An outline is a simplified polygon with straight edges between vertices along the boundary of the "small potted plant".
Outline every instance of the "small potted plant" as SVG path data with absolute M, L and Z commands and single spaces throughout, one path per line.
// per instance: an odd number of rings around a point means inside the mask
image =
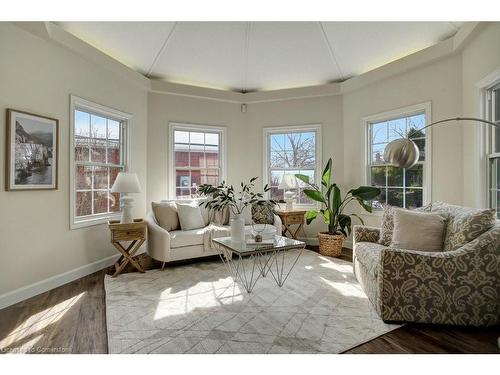
M 210 199 L 202 203 L 209 209 L 221 212 L 227 208 L 231 211 L 233 215 L 230 221 L 231 231 L 231 237 L 234 242 L 245 242 L 245 221 L 243 215 L 243 211 L 246 207 L 254 204 L 261 205 L 269 205 L 270 208 L 277 203 L 273 200 L 263 200 L 263 194 L 258 192 L 254 192 L 255 182 L 259 177 L 252 177 L 248 183 L 241 182 L 241 189 L 237 192 L 233 185 L 227 185 L 225 181 L 216 186 L 208 184 L 203 184 L 198 187 L 198 192 L 202 195 L 210 197 Z M 270 191 L 270 187 L 267 184 L 264 188 L 264 192 Z
M 295 174 L 296 178 L 307 184 L 310 188 L 304 190 L 304 194 L 315 201 L 320 202 L 322 206 L 319 210 L 314 209 L 310 210 L 306 213 L 306 221 L 309 225 L 319 214 L 323 215 L 325 222 L 328 227 L 328 232 L 322 232 L 318 233 L 320 254 L 328 256 L 340 256 L 344 240 L 351 231 L 351 217 L 357 217 L 362 224 L 364 224 L 363 220 L 357 215 L 352 213 L 348 214 L 344 213 L 346 207 L 350 202 L 355 201 L 359 203 L 366 211 L 372 212 L 372 208 L 368 201 L 372 200 L 380 194 L 380 189 L 370 186 L 361 186 L 356 189 L 349 190 L 342 199 L 340 188 L 334 183 L 331 183 L 332 167 L 332 159 L 330 158 L 323 172 L 321 180 L 322 189 L 310 181 L 308 176 L 301 174 Z

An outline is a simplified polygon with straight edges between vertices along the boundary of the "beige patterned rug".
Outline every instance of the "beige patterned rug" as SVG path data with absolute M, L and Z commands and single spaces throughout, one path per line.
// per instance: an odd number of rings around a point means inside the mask
M 109 353 L 339 353 L 395 329 L 401 326 L 385 324 L 377 315 L 353 275 L 352 264 L 335 258 L 323 257 L 312 251 L 304 250 L 284 286 L 280 289 L 271 276 L 259 279 L 252 293 L 248 294 L 231 279 L 222 262 L 208 262 L 150 271 L 144 274 L 136 273 L 123 274 L 114 279 L 106 275 L 105 282 Z M 294 250 L 287 258 L 287 262 L 293 262 Z

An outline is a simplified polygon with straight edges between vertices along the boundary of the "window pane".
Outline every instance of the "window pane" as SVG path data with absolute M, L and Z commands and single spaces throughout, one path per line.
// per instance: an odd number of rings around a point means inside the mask
M 201 170 L 201 184 L 208 184 L 215 185 L 219 183 L 218 173 L 218 169 L 203 169 L 205 170 Z
M 271 167 L 276 168 L 284 168 L 285 164 L 285 158 L 283 153 L 281 152 L 271 152 L 270 155 L 270 161 Z
M 106 119 L 103 117 L 91 114 L 90 116 L 91 122 L 91 136 L 92 138 L 101 139 L 106 139 L 107 135 L 106 126 Z
M 118 173 L 122 171 L 123 169 L 124 168 L 114 167 L 110 167 L 109 170 L 109 188 L 111 189 L 118 175 Z
M 188 146 L 184 145 L 175 145 L 175 165 L 178 167 L 188 167 L 189 165 L 189 150 Z
M 285 149 L 285 135 L 281 134 L 274 134 L 270 136 L 270 143 L 271 151 L 279 152 L 283 152 Z
M 90 192 L 76 192 L 76 217 L 91 215 L 92 213 L 92 193 Z
M 94 167 L 93 178 L 93 184 L 94 189 L 108 189 L 108 168 L 106 167 Z
M 305 175 L 309 177 L 309 181 L 315 181 L 315 171 L 313 170 L 302 170 L 298 171 L 291 171 L 287 173 L 295 174 L 299 173 Z M 299 187 L 303 187 L 307 186 L 304 182 L 298 179 L 296 179 L 299 186 Z
M 271 172 L 271 176 L 270 185 L 278 187 L 282 178 L 284 174 L 284 171 L 282 170 L 272 170 Z
M 75 185 L 77 190 L 84 189 L 89 189 L 91 188 L 92 178 L 92 167 L 82 166 L 77 166 L 75 170 Z
M 306 195 L 304 193 L 303 188 L 300 188 L 298 192 L 298 197 L 297 195 L 296 199 L 299 204 L 314 204 L 314 201 Z
M 120 138 L 120 122 L 114 120 L 108 119 L 108 129 L 107 136 L 108 140 L 119 140 Z
M 492 131 L 494 135 L 494 152 L 496 153 L 500 153 L 500 128 L 494 128 Z
M 418 208 L 416 207 L 421 207 L 423 204 L 423 189 L 407 189 L 405 193 L 406 207 L 406 208 L 411 209 Z
M 204 148 L 203 146 L 195 146 L 191 145 L 190 154 L 190 165 L 191 167 L 200 168 L 204 168 L 206 165 L 205 157 Z
M 190 186 L 195 188 L 201 184 L 201 170 L 191 170 L 191 182 Z
M 176 129 L 174 136 L 174 142 L 177 143 L 189 143 L 189 132 L 185 131 L 177 131 Z
M 390 187 L 403 187 L 403 169 L 401 168 L 391 166 L 387 166 L 387 185 Z
M 75 142 L 75 161 L 89 161 L 89 147 L 90 125 L 90 115 L 87 113 L 81 111 L 75 110 L 75 127 L 74 132 Z
M 381 122 L 379 123 L 375 123 L 371 125 L 372 129 L 372 144 L 381 143 L 386 143 L 388 140 L 388 129 L 387 122 Z
M 402 119 L 397 119 L 389 121 L 388 122 L 389 141 L 406 137 L 406 118 L 400 118 Z
M 406 187 L 423 187 L 423 166 L 422 164 L 418 164 L 405 171 Z
M 191 186 L 190 177 L 190 173 L 189 171 L 181 170 L 176 170 L 176 187 L 183 188 L 188 188 Z
M 94 214 L 98 214 L 107 213 L 108 211 L 108 191 L 95 191 L 94 194 Z
M 219 155 L 218 146 L 205 146 L 205 160 L 207 168 L 217 168 L 219 165 Z
M 404 197 L 403 189 L 399 189 L 389 188 L 387 190 L 387 203 L 390 205 L 399 207 L 403 207 L 403 195 Z
M 381 188 L 381 193 L 377 198 L 372 201 L 372 205 L 374 208 L 381 209 L 386 202 L 386 188 Z
M 382 164 L 385 162 L 384 159 L 384 151 L 387 144 L 386 143 L 382 144 L 372 145 L 372 153 L 371 162 L 374 164 Z
M 176 188 L 176 197 L 182 199 L 187 199 L 191 197 L 190 190 L 190 188 Z
M 375 167 L 371 167 L 371 185 L 374 186 L 385 186 L 386 184 L 386 166 L 373 166 Z
M 219 134 L 215 133 L 206 133 L 205 136 L 205 142 L 207 145 L 211 145 L 218 146 L 219 144 Z
M 270 195 L 271 199 L 277 200 L 281 200 L 284 198 L 283 191 L 283 190 L 278 188 L 277 186 L 273 186 L 272 188 L 271 186 Z
M 426 114 L 422 113 L 420 114 L 408 117 L 407 120 L 408 132 L 410 136 L 413 129 L 413 131 L 419 131 L 420 134 L 425 134 L 425 130 L 420 130 L 426 125 L 425 120 L 425 115 Z
M 193 144 L 198 144 L 203 145 L 205 142 L 204 137 L 204 133 L 194 132 L 190 132 L 190 143 Z

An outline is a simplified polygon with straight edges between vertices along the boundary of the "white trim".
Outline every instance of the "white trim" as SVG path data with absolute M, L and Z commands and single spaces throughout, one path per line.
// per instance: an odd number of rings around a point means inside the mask
M 175 187 L 175 169 L 174 138 L 174 130 L 193 131 L 197 131 L 216 132 L 220 133 L 221 138 L 221 142 L 219 150 L 220 158 L 219 157 L 220 169 L 220 175 L 219 177 L 221 181 L 226 180 L 227 176 L 227 132 L 227 127 L 223 126 L 218 126 L 203 124 L 196 124 L 172 121 L 168 123 L 169 128 L 168 141 L 168 146 L 169 150 L 168 155 L 168 174 L 167 189 L 168 195 L 167 199 L 172 200 L 176 200 Z
M 88 275 L 108 267 L 115 263 L 119 257 L 119 253 L 71 270 L 45 279 L 37 282 L 0 295 L 0 309 L 7 307 L 19 302 L 35 296 L 53 289 L 70 282 Z
M 397 118 L 410 116 L 414 114 L 424 112 L 426 125 L 432 123 L 432 106 L 430 101 L 420 103 L 404 107 L 363 117 L 361 120 L 361 125 L 364 132 L 364 156 L 361 174 L 363 183 L 368 185 L 368 169 L 370 156 L 368 151 L 370 147 L 369 125 L 373 123 L 386 121 Z M 432 200 L 432 127 L 426 129 L 426 157 L 424 166 L 423 183 L 423 204 L 429 204 Z M 378 217 L 377 210 L 373 210 L 373 214 Z
M 303 124 L 288 126 L 264 127 L 263 130 L 263 160 L 262 173 L 263 177 L 262 182 L 262 189 L 267 184 L 269 184 L 269 167 L 270 163 L 269 156 L 270 150 L 268 147 L 268 135 L 277 133 L 314 131 L 316 134 L 316 154 L 315 183 L 319 185 L 320 178 L 322 171 L 322 124 L 317 123 L 315 124 Z M 294 208 L 299 209 L 311 209 L 318 206 L 318 204 L 306 205 L 308 204 L 294 204 Z M 265 197 L 269 200 L 269 193 L 265 193 Z
M 74 144 L 74 129 L 75 123 L 74 115 L 76 107 L 87 111 L 125 122 L 124 133 L 125 150 L 123 150 L 125 171 L 130 167 L 132 146 L 130 137 L 133 120 L 133 115 L 125 112 L 101 105 L 74 95 L 70 95 L 70 132 L 69 130 L 70 140 L 69 145 L 70 161 L 69 165 L 70 187 L 69 191 L 70 197 L 70 230 L 106 223 L 110 219 L 119 218 L 121 214 L 117 213 L 107 214 L 98 216 L 94 216 L 88 219 L 75 220 L 75 175 Z

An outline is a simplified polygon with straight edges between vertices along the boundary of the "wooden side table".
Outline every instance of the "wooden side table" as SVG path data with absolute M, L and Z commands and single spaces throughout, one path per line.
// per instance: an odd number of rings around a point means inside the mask
M 115 264 L 115 271 L 112 277 L 115 277 L 122 272 L 129 262 L 141 273 L 145 272 L 141 265 L 133 258 L 134 255 L 145 241 L 147 226 L 145 221 L 141 219 L 134 219 L 134 223 L 121 224 L 119 220 L 108 221 L 108 226 L 111 233 L 111 242 L 116 249 L 121 253 L 121 256 Z M 131 241 L 131 242 L 126 249 L 120 242 Z
M 286 236 L 287 231 L 293 239 L 297 239 L 297 236 L 300 230 L 302 229 L 305 222 L 305 218 L 304 216 L 306 212 L 305 210 L 294 210 L 290 211 L 279 210 L 275 211 L 280 218 L 282 222 L 283 228 L 282 232 L 283 236 Z M 292 231 L 291 226 L 294 225 L 298 225 L 295 231 Z

